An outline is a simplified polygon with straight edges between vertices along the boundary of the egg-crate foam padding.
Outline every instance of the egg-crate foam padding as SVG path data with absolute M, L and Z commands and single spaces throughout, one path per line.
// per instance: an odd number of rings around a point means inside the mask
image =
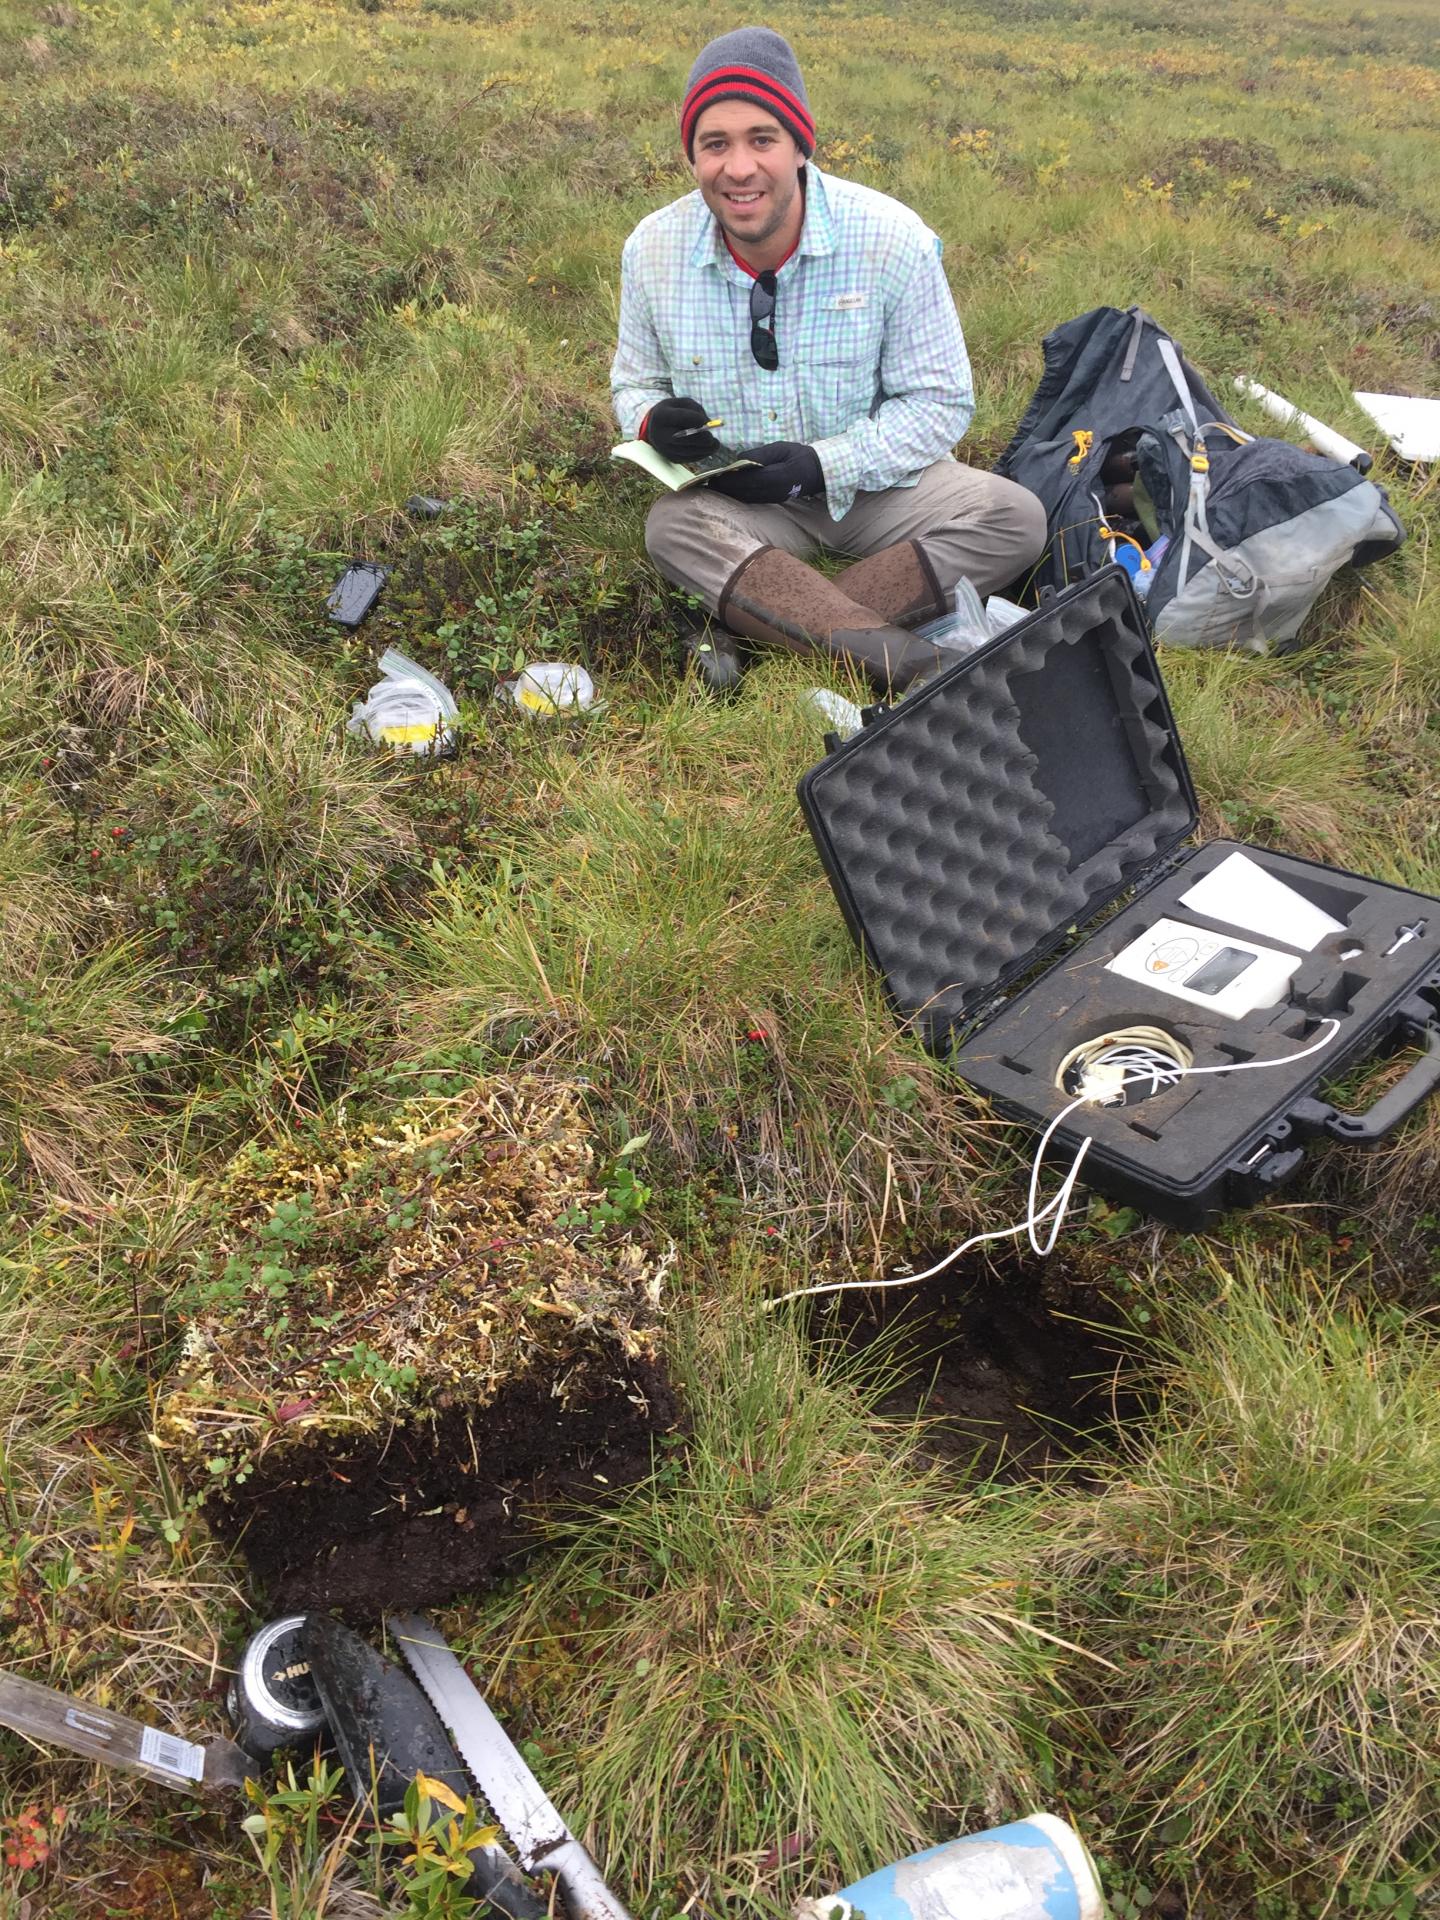
M 874 721 L 801 779 L 801 803 L 851 932 L 883 976 L 891 1001 L 936 1050 L 997 991 L 1175 847 L 1196 824 L 1195 801 L 1142 613 L 1124 570 L 1114 566 L 1067 591 Z

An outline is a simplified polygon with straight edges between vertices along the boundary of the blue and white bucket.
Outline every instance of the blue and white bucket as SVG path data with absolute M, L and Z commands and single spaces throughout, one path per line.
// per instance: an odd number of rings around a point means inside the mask
M 1099 1883 L 1086 1849 L 1072 1828 L 1056 1816 L 1039 1812 L 1017 1822 L 945 1843 L 883 1868 L 837 1894 L 799 1902 L 795 1920 L 1103 1920 L 1104 1905 Z

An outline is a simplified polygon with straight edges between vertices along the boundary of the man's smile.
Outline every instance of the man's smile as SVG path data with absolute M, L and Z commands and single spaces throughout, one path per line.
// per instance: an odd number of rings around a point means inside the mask
M 803 177 L 804 153 L 791 133 L 747 99 L 737 98 L 706 107 L 696 125 L 691 169 L 710 213 L 731 236 L 753 272 L 779 265 L 794 248 L 804 221 Z

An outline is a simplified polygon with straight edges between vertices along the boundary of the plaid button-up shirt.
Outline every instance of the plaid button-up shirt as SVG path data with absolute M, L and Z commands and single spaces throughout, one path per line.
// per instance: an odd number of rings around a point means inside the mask
M 623 250 L 619 336 L 610 379 L 621 432 L 632 436 L 653 404 L 671 395 L 692 397 L 725 423 L 718 436 L 731 449 L 781 440 L 813 444 L 824 470 L 828 511 L 839 519 L 859 492 L 913 486 L 926 467 L 950 455 L 973 415 L 973 387 L 964 337 L 941 262 L 941 243 L 914 212 L 882 193 L 843 178 L 825 176 L 811 163 L 807 169 L 805 218 L 797 250 L 778 270 L 774 324 L 779 350 L 779 369 L 767 373 L 750 353 L 749 301 L 753 278 L 735 261 L 698 190 L 650 215 L 635 228 Z

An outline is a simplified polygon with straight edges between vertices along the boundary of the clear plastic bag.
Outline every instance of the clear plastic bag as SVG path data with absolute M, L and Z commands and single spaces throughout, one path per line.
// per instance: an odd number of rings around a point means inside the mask
M 375 743 L 403 753 L 446 756 L 455 753 L 458 708 L 447 686 L 427 670 L 394 649 L 387 649 L 378 662 L 383 678 L 372 687 L 366 699 L 355 703 L 346 731 L 365 734 Z
M 848 738 L 862 728 L 861 709 L 852 701 L 832 689 L 817 687 L 805 691 L 798 697 L 802 709 L 844 738 Z
M 551 661 L 536 661 L 528 664 L 518 675 L 501 683 L 496 690 L 496 698 L 509 700 L 522 711 L 539 718 L 583 715 L 601 706 L 593 680 L 584 667 L 571 663 Z
M 985 603 L 985 611 L 992 635 L 997 635 L 1018 622 L 1028 617 L 1031 611 L 999 595 L 991 595 Z
M 961 576 L 953 591 L 951 611 L 915 629 L 915 636 L 956 654 L 966 653 L 986 644 L 994 637 L 978 592 L 968 578 Z

